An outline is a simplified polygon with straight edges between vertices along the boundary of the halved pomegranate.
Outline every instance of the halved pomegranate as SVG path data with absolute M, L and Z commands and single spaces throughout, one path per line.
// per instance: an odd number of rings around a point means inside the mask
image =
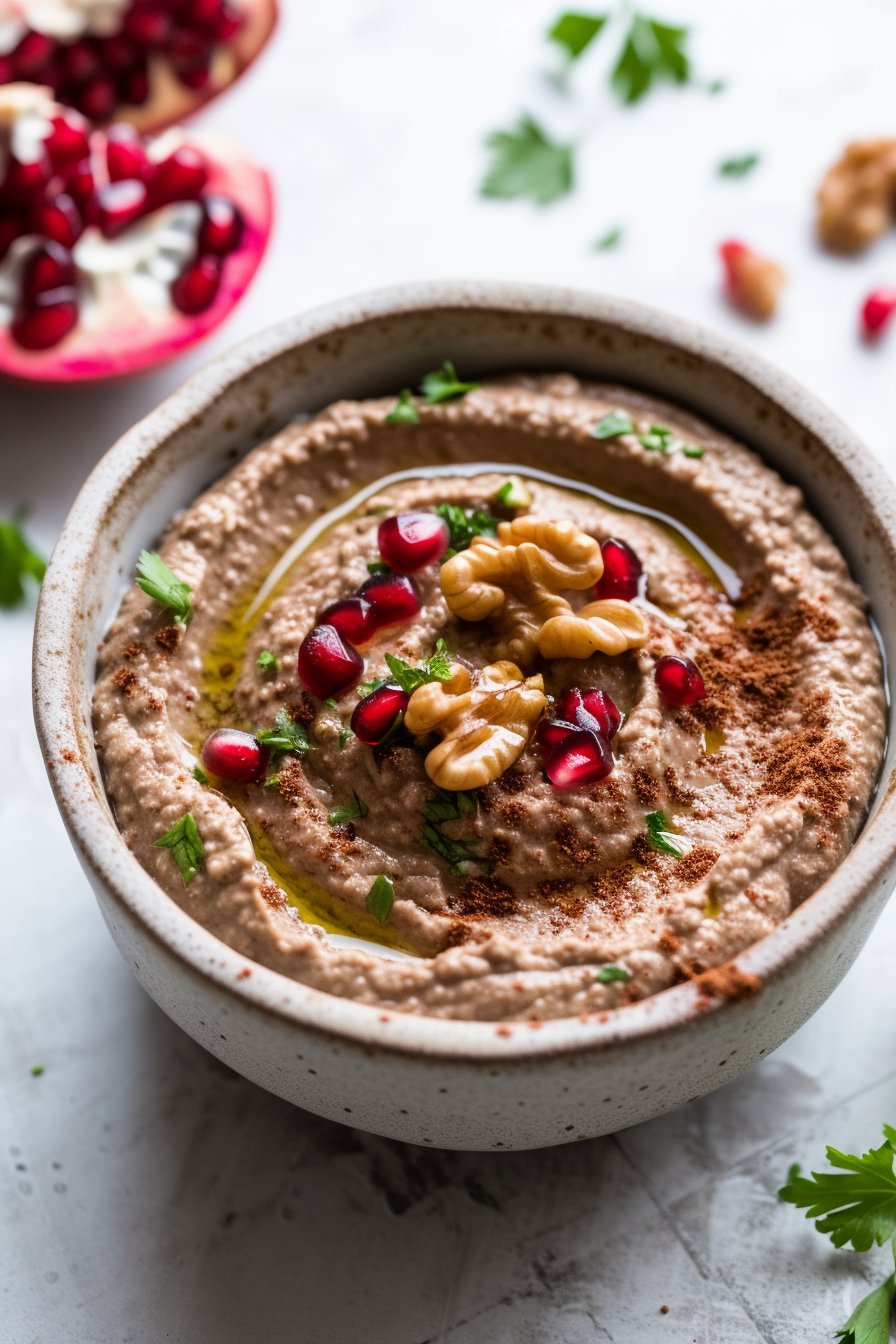
M 251 734 L 235 729 L 223 728 L 214 731 L 206 741 L 201 751 L 201 761 L 206 770 L 222 778 L 231 779 L 241 782 L 258 782 L 264 777 L 269 751 Z
M 206 135 L 188 139 L 176 129 L 146 143 L 126 124 L 91 133 L 81 114 L 53 103 L 44 89 L 26 84 L 0 88 L 0 343 L 0 372 L 18 380 L 58 383 L 101 379 L 131 374 L 175 356 L 217 328 L 240 299 L 260 263 L 270 232 L 272 206 L 269 177 L 225 141 Z M 52 255 L 65 278 L 54 283 L 34 282 L 33 272 L 45 270 Z
M 332 697 L 349 688 L 359 681 L 364 669 L 364 659 L 348 641 L 344 640 L 334 625 L 321 624 L 314 627 L 303 640 L 298 653 L 298 675 L 305 689 L 321 699 Z
M 412 574 L 440 559 L 449 547 L 450 535 L 447 523 L 436 514 L 424 512 L 411 512 L 385 518 L 378 527 L 378 544 L 381 555 L 394 571 L 403 574 Z
M 379 687 L 361 700 L 353 712 L 350 725 L 357 738 L 366 745 L 375 746 L 380 744 L 397 724 L 399 717 L 406 710 L 410 697 L 408 693 L 395 686 L 387 684 Z
M 232 84 L 249 66 L 270 37 L 277 19 L 276 0 L 82 0 L 78 3 L 48 3 L 44 0 L 15 0 L 11 7 L 0 6 L 0 85 L 22 81 L 48 85 L 60 102 L 76 108 L 93 123 L 125 119 L 142 131 L 151 134 L 184 119 Z

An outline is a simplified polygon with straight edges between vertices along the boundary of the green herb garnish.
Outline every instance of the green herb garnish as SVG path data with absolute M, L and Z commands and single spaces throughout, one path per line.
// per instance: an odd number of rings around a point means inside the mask
M 280 782 L 280 774 L 276 773 L 265 780 L 264 787 L 266 789 L 276 788 Z
M 787 1184 L 789 1184 L 796 1180 L 801 1174 L 802 1168 L 800 1163 L 794 1161 L 788 1169 L 787 1178 Z
M 657 425 L 651 425 L 649 432 L 638 436 L 640 444 L 646 449 L 663 453 L 668 452 L 678 441 L 674 433 L 667 428 Z
M 31 1067 L 31 1075 L 35 1077 L 41 1076 L 44 1072 L 44 1066 L 40 1065 L 36 1065 Z
M 351 820 L 365 817 L 369 811 L 368 807 L 355 791 L 353 791 L 353 799 L 347 802 L 339 804 L 328 813 L 328 823 L 331 827 L 342 825 Z
M 193 769 L 192 773 L 194 778 L 201 784 L 207 786 L 209 785 L 209 779 L 202 769 L 200 765 L 196 764 Z
M 619 966 L 613 965 L 604 965 L 598 972 L 596 978 L 599 983 L 626 982 L 630 980 L 631 976 L 630 972 Z
M 276 727 L 258 731 L 255 735 L 260 742 L 274 752 L 288 752 L 302 757 L 309 751 L 310 745 L 305 728 L 301 725 L 294 722 L 286 709 L 281 709 L 276 716 Z
M 271 651 L 265 650 L 258 655 L 257 662 L 257 667 L 263 676 L 268 677 L 275 675 L 279 670 L 279 660 Z
M 548 136 L 530 114 L 524 113 L 510 130 L 498 130 L 489 135 L 486 144 L 493 154 L 492 161 L 480 190 L 484 197 L 504 200 L 528 197 L 542 207 L 569 193 L 574 186 L 573 145 L 557 143 Z
M 592 250 L 597 251 L 608 251 L 616 248 L 621 242 L 624 235 L 624 231 L 619 225 L 611 229 L 596 239 L 592 245 Z
M 607 439 L 634 432 L 634 425 L 629 413 L 623 410 L 614 410 L 603 417 L 592 429 L 592 436 L 600 440 Z
M 156 846 L 171 849 L 173 857 L 181 873 L 184 887 L 188 886 L 205 860 L 205 849 L 194 819 L 190 813 L 185 813 L 167 833 L 152 843 Z
M 449 820 L 456 820 L 462 815 L 469 815 L 475 811 L 477 803 L 475 791 L 448 791 L 437 787 L 435 797 L 426 801 L 425 814 L 427 821 L 437 825 Z
M 418 423 L 421 418 L 414 404 L 411 389 L 405 388 L 401 392 L 395 405 L 385 418 L 385 424 Z
M 420 686 L 432 682 L 445 682 L 451 679 L 451 662 L 453 655 L 445 640 L 441 637 L 432 656 L 414 667 L 392 654 L 386 653 L 385 660 L 394 680 L 404 692 L 411 694 Z
M 370 574 L 388 574 L 392 572 L 391 568 L 387 562 L 381 560 L 375 561 L 367 562 L 367 569 Z
M 495 536 L 500 520 L 483 510 L 475 509 L 468 510 L 454 504 L 446 503 L 436 506 L 434 512 L 448 524 L 450 545 L 445 558 L 469 547 L 476 535 Z
M 395 897 L 393 884 L 388 878 L 379 874 L 375 879 L 368 893 L 366 900 L 366 907 L 369 913 L 380 922 L 385 922 L 391 911 Z
M 420 386 L 420 390 L 428 404 L 440 404 L 460 397 L 482 386 L 480 382 L 463 382 L 458 379 L 453 363 L 446 360 L 441 368 L 425 375 Z
M 339 732 L 338 739 L 340 749 L 344 748 L 347 741 L 351 738 L 355 736 L 354 731 L 347 727 L 343 727 Z
M 38 585 L 42 582 L 46 569 L 46 562 L 38 552 L 33 549 L 23 533 L 24 511 L 20 511 L 11 518 L 0 522 L 0 608 L 9 610 L 19 605 L 25 598 L 24 578 L 28 576 L 36 581 Z
M 529 508 L 532 503 L 532 497 L 524 482 L 517 478 L 510 478 L 498 489 L 493 497 L 496 504 L 509 508 Z
M 148 595 L 167 607 L 178 621 L 186 624 L 192 615 L 193 608 L 189 598 L 191 587 L 173 573 L 158 554 L 142 550 L 136 568 L 138 586 Z
M 655 850 L 671 854 L 677 858 L 682 858 L 684 851 L 678 836 L 667 829 L 668 825 L 663 811 L 660 810 L 647 815 L 645 819 L 647 827 L 648 840 L 651 847 Z
M 445 836 L 435 825 L 428 823 L 423 828 L 422 841 L 448 863 L 452 874 L 463 877 L 472 866 L 478 866 L 487 872 L 491 871 L 493 864 L 479 855 L 479 841 L 455 840 Z
M 744 155 L 727 159 L 721 162 L 718 167 L 718 172 L 720 176 L 737 179 L 747 176 L 761 162 L 759 153 L 749 153 Z
M 592 15 L 573 12 L 566 12 L 559 17 L 548 31 L 548 38 L 563 47 L 567 54 L 567 59 L 571 62 L 577 59 L 599 33 L 608 20 L 608 15 Z
M 690 458 L 702 458 L 705 454 L 705 450 L 703 446 L 694 443 L 682 442 L 681 449 L 683 455 Z
M 687 83 L 690 77 L 690 63 L 684 47 L 689 31 L 686 27 L 673 27 L 636 13 L 632 17 L 625 44 L 610 77 L 612 87 L 622 101 L 629 105 L 638 102 L 658 80 L 667 79 L 680 84 Z

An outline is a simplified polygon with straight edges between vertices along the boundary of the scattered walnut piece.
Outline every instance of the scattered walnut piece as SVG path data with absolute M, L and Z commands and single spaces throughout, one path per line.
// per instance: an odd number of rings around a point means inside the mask
M 768 321 L 775 313 L 780 292 L 786 282 L 786 274 L 774 261 L 760 255 L 740 242 L 730 241 L 722 244 L 719 250 L 726 269 L 727 293 L 731 303 L 748 316 L 758 321 Z
M 896 201 L 896 139 L 876 139 L 851 142 L 823 179 L 817 195 L 817 230 L 821 243 L 832 251 L 849 254 L 863 250 L 892 223 Z
M 429 752 L 424 763 L 427 773 L 437 786 L 453 792 L 477 788 L 496 779 L 519 757 L 546 705 L 541 674 L 525 680 L 518 666 L 506 661 L 490 665 L 483 670 L 474 689 L 470 673 L 459 664 L 452 664 L 450 681 L 426 683 L 413 692 L 405 712 L 405 727 L 415 735 L 435 731 L 442 735 L 443 741 Z

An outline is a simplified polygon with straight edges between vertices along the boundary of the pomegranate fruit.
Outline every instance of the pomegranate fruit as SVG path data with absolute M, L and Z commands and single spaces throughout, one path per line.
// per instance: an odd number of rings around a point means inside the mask
M 576 687 L 572 687 L 562 694 L 557 702 L 556 708 L 557 718 L 600 733 L 608 739 L 613 737 L 621 725 L 621 715 L 611 697 L 599 689 L 582 690 Z
M 595 600 L 618 599 L 629 601 L 637 595 L 643 568 L 638 556 L 628 544 L 616 538 L 610 538 L 601 544 L 601 550 L 604 566 L 604 571 L 595 588 Z
M 656 684 L 661 697 L 667 704 L 678 707 L 691 705 L 705 696 L 705 686 L 703 678 L 695 663 L 689 659 L 675 655 L 668 655 L 660 658 L 655 667 L 654 675 Z
M 360 741 L 371 746 L 379 745 L 394 728 L 406 709 L 410 698 L 408 693 L 395 686 L 384 684 L 362 699 L 355 708 L 350 723 L 351 729 Z
M 379 525 L 377 537 L 381 556 L 396 573 L 410 574 L 422 569 L 440 559 L 449 547 L 450 535 L 447 523 L 436 514 L 423 512 L 411 512 L 385 518 Z
M 319 615 L 319 623 L 333 625 L 341 635 L 355 645 L 363 644 L 370 640 L 376 631 L 377 627 L 372 607 L 363 598 L 355 596 L 339 600 L 326 607 Z
M 562 789 L 584 786 L 604 779 L 612 772 L 614 761 L 609 745 L 604 737 L 584 729 L 578 729 L 564 736 L 562 740 L 552 748 L 545 762 L 546 775 L 553 786 Z
M 410 620 L 418 613 L 421 607 L 420 598 L 413 580 L 406 574 L 373 574 L 358 590 L 358 595 L 368 603 L 372 611 L 375 629 L 380 629 Z
M 67 6 L 42 4 L 39 0 L 17 0 L 0 28 L 0 85 L 24 81 L 50 86 L 59 101 L 75 108 L 95 123 L 124 118 L 143 132 L 152 133 L 185 119 L 233 83 L 249 66 L 270 37 L 277 19 L 276 0 L 116 0 Z
M 209 136 L 187 141 L 183 132 L 172 131 L 145 143 L 129 125 L 91 133 L 81 114 L 53 103 L 42 89 L 19 84 L 0 91 L 0 372 L 19 380 L 57 382 L 106 378 L 133 373 L 179 354 L 219 325 L 242 296 L 261 260 L 270 231 L 271 201 L 268 175 L 241 157 L 228 143 Z M 50 282 L 43 273 L 65 254 L 65 274 Z M 79 321 L 81 311 L 89 312 L 89 323 Z
M 320 699 L 330 698 L 351 687 L 359 681 L 364 669 L 364 660 L 352 644 L 343 639 L 336 627 L 330 624 L 320 624 L 315 626 L 303 640 L 298 653 L 298 674 L 304 688 Z
M 213 732 L 203 746 L 200 758 L 204 769 L 219 777 L 247 783 L 258 782 L 264 778 L 269 752 L 253 735 L 236 729 L 222 728 Z
M 896 287 L 881 287 L 871 292 L 864 303 L 861 312 L 861 330 L 866 339 L 873 340 L 880 336 L 891 320 L 896 307 Z

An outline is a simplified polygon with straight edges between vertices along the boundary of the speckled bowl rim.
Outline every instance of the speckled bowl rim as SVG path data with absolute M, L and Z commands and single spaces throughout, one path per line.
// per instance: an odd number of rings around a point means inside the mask
M 526 284 L 452 281 L 401 285 L 332 303 L 280 323 L 248 339 L 205 366 L 121 438 L 98 463 L 79 494 L 53 552 L 41 593 L 34 638 L 34 698 L 36 723 L 57 804 L 84 865 L 122 907 L 193 974 L 213 981 L 237 1001 L 308 1029 L 376 1049 L 451 1060 L 506 1061 L 594 1051 L 679 1030 L 709 1012 L 726 1012 L 728 1002 L 708 999 L 698 983 L 674 986 L 638 1003 L 599 1014 L 546 1021 L 535 1031 L 527 1023 L 512 1023 L 507 1034 L 497 1034 L 497 1024 L 410 1015 L 353 1002 L 304 986 L 241 956 L 194 921 L 149 876 L 126 847 L 96 787 L 74 718 L 81 682 L 60 669 L 53 652 L 71 646 L 77 635 L 78 575 L 88 564 L 101 522 L 172 430 L 198 417 L 228 385 L 291 348 L 373 319 L 436 309 L 483 309 L 537 317 L 574 317 L 609 324 L 710 363 L 741 380 L 817 438 L 850 475 L 887 538 L 896 575 L 896 494 L 886 473 L 861 442 L 825 405 L 778 369 L 732 341 L 683 320 L 629 301 L 570 289 Z M 765 989 L 887 879 L 896 855 L 896 800 L 891 782 L 882 780 L 883 798 L 851 851 L 826 882 L 777 928 L 734 959 L 737 969 L 763 979 Z

